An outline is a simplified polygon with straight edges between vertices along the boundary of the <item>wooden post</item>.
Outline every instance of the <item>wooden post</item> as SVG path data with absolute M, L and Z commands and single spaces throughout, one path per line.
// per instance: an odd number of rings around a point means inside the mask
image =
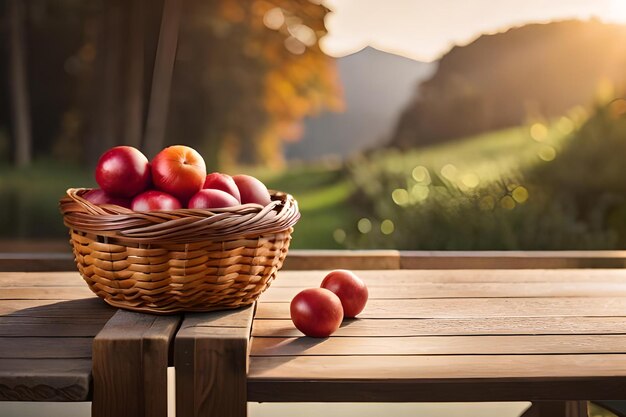
M 27 71 L 25 51 L 24 26 L 24 2 L 20 0 L 8 0 L 8 6 L 9 23 L 10 75 L 11 100 L 13 111 L 13 120 L 12 124 L 15 148 L 15 164 L 20 167 L 29 165 L 32 158 L 32 148 L 30 103 L 27 82 Z
M 247 413 L 247 375 L 249 340 L 254 310 L 254 305 L 242 309 L 211 313 L 188 315 L 184 321 L 176 337 L 175 346 L 176 390 L 176 417 L 245 417 Z
M 163 148 L 168 111 L 171 86 L 177 47 L 182 5 L 182 0 L 164 0 L 162 18 L 156 54 L 149 102 L 145 136 L 143 149 L 148 158 L 152 158 Z
M 170 346 L 180 320 L 180 316 L 156 316 L 119 310 L 96 337 L 93 344 L 93 378 L 94 382 L 92 412 L 93 417 L 167 417 L 167 373 Z

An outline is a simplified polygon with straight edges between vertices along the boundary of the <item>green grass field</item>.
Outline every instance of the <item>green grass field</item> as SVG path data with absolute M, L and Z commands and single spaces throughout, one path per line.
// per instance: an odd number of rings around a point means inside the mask
M 351 197 L 356 190 L 367 190 L 392 204 L 391 191 L 396 187 L 409 189 L 410 184 L 423 180 L 421 170 L 426 169 L 430 176 L 439 175 L 465 189 L 499 181 L 503 178 L 515 177 L 517 172 L 535 164 L 546 164 L 559 153 L 566 136 L 556 123 L 551 127 L 535 127 L 534 140 L 528 126 L 493 132 L 437 146 L 405 152 L 381 151 L 367 157 L 358 157 L 344 164 L 315 163 L 292 166 L 280 171 L 252 170 L 247 171 L 259 177 L 271 188 L 291 193 L 298 199 L 302 217 L 296 228 L 292 248 L 337 248 L 346 247 L 339 242 L 345 233 L 355 233 L 363 208 L 359 206 L 362 202 L 353 202 Z M 0 207 L 0 236 L 5 240 L 13 238 L 65 238 L 65 232 L 57 207 L 58 199 L 69 186 L 94 186 L 93 176 L 87 170 L 49 161 L 38 161 L 31 168 L 22 170 L 0 167 L 0 197 L 5 202 Z M 403 184 L 384 183 L 390 175 L 408 181 Z M 358 242 L 353 241 L 350 246 L 361 246 Z

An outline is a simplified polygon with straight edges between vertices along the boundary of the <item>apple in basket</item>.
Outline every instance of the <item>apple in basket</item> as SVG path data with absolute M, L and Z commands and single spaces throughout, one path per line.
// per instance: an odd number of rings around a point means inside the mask
M 132 201 L 131 206 L 131 210 L 141 212 L 159 210 L 175 210 L 183 208 L 181 202 L 173 196 L 163 192 L 154 190 L 149 190 L 136 196 Z
M 203 189 L 194 195 L 190 200 L 188 204 L 188 208 L 193 209 L 206 209 L 230 207 L 240 205 L 239 201 L 229 193 L 215 189 Z
M 131 198 L 145 190 L 150 186 L 150 169 L 148 160 L 138 149 L 128 146 L 117 146 L 104 153 L 99 160 L 95 172 L 96 181 L 104 192 L 113 197 Z
M 138 211 L 175 210 L 183 208 L 198 209 L 210 209 L 230 207 L 251 203 L 263 205 L 271 204 L 271 197 L 267 188 L 260 180 L 248 175 L 237 175 L 233 177 L 217 171 L 207 175 L 205 161 L 195 149 L 182 145 L 177 145 L 164 148 L 151 162 L 137 149 L 129 146 L 117 146 L 105 152 L 101 157 L 95 172 L 96 180 L 101 188 L 88 191 L 82 197 L 96 205 L 112 204 Z
M 240 192 L 242 204 L 253 203 L 259 204 L 264 206 L 270 204 L 271 200 L 268 190 L 262 182 L 256 178 L 248 175 L 234 175 L 233 179 L 237 186 Z
M 203 188 L 206 189 L 211 189 L 220 190 L 225 192 L 231 195 L 236 198 L 238 202 L 241 202 L 241 197 L 240 192 L 237 185 L 231 176 L 229 175 L 217 172 L 212 173 L 207 175 L 205 181 Z
M 154 187 L 179 199 L 182 203 L 186 204 L 192 196 L 202 189 L 205 182 L 206 174 L 206 166 L 204 160 L 200 154 L 192 148 L 180 145 L 166 147 L 152 160 L 151 167 Z
M 131 201 L 125 198 L 115 197 L 108 195 L 104 190 L 100 189 L 93 189 L 84 194 L 83 197 L 85 199 L 96 205 L 101 205 L 108 204 L 121 206 L 127 208 L 131 208 Z

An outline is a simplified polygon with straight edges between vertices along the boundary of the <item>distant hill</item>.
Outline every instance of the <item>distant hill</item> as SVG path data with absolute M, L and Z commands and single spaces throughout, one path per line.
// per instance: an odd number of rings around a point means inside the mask
M 298 142 L 286 145 L 286 156 L 290 159 L 313 159 L 330 154 L 338 154 L 344 156 L 352 152 L 387 142 L 391 136 L 401 110 L 406 107 L 420 81 L 432 75 L 435 65 L 416 61 L 384 52 L 368 47 L 354 54 L 337 59 L 338 72 L 343 86 L 346 111 L 342 113 L 324 113 L 316 117 L 307 118 L 304 123 L 304 137 Z
M 531 24 L 494 35 L 483 35 L 468 45 L 451 49 L 441 60 L 435 74 L 416 89 L 412 100 L 401 116 L 390 144 L 406 148 L 520 124 L 532 116 L 551 117 L 560 115 L 577 105 L 588 105 L 592 103 L 600 85 L 610 83 L 623 89 L 626 79 L 626 26 L 592 21 L 567 21 L 544 24 Z

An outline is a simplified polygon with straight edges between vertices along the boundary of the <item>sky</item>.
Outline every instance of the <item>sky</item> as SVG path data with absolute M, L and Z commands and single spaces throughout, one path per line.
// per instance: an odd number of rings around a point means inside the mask
M 626 23 L 626 0 L 348 0 L 324 0 L 323 3 L 333 11 L 327 15 L 326 24 L 329 33 L 321 41 L 321 47 L 329 55 L 338 57 L 347 55 L 369 46 L 385 51 L 428 62 L 438 59 L 454 45 L 467 44 L 483 33 L 495 33 L 511 27 L 533 22 L 542 22 L 575 18 L 584 19 L 595 17 L 608 22 Z

